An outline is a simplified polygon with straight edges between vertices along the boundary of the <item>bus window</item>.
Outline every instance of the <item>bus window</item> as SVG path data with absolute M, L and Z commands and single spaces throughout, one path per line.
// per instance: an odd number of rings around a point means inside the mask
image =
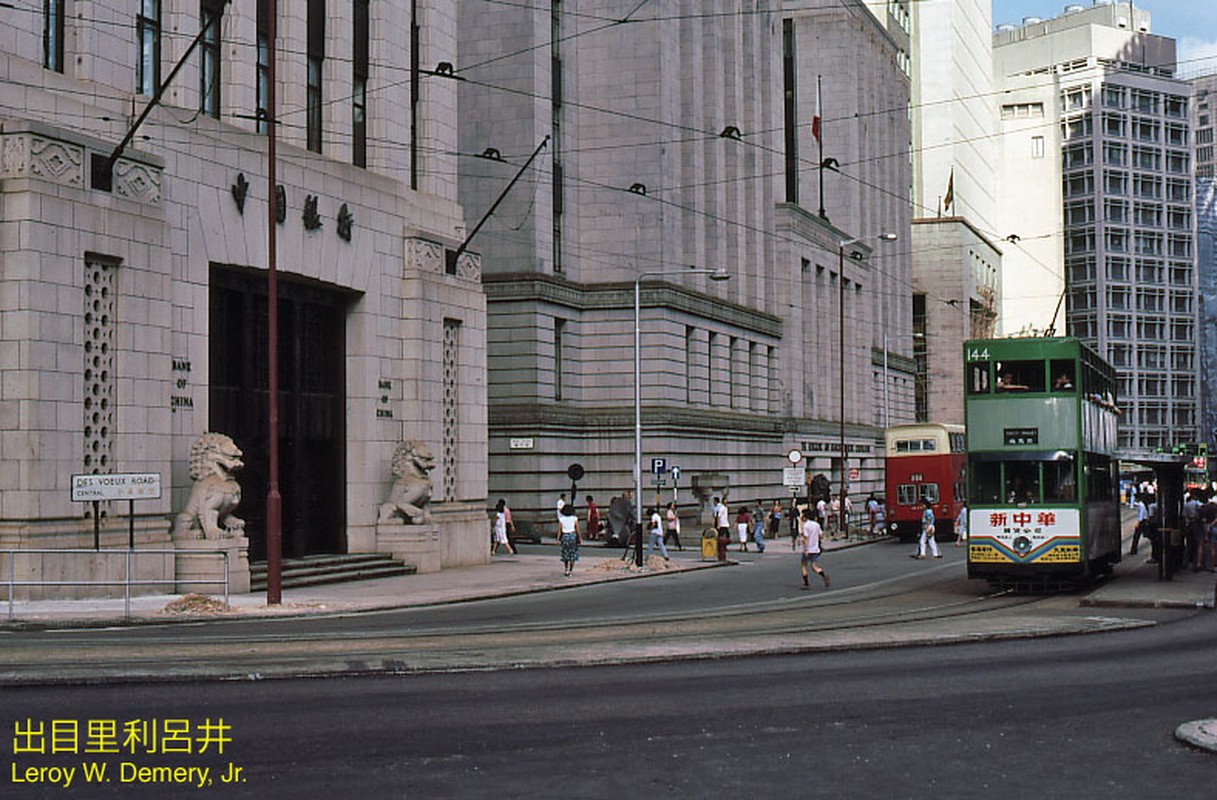
M 900 505 L 915 505 L 917 497 L 917 488 L 915 484 L 900 484 L 897 488 L 897 503 Z
M 1044 476 L 1045 502 L 1057 502 L 1074 503 L 1077 498 L 1077 487 L 1074 460 L 1044 461 Z
M 971 471 L 972 479 L 971 487 L 972 491 L 970 499 L 973 504 L 1001 503 L 1001 491 L 1000 462 L 972 462 L 969 467 Z
M 923 483 L 920 487 L 920 500 L 922 504 L 926 503 L 937 504 L 939 501 L 939 488 L 937 483 Z
M 1053 360 L 1050 365 L 1050 373 L 1052 377 L 1052 392 L 1071 393 L 1075 391 L 1075 375 L 1074 362 L 1070 360 Z
M 1045 390 L 1044 363 L 1040 361 L 1009 361 L 996 363 L 997 392 L 1041 392 Z
M 990 383 L 989 366 L 988 362 L 973 362 L 968 364 L 968 394 L 988 394 L 990 391 Z
M 1039 462 L 1007 462 L 1005 466 L 1005 486 L 1006 502 L 1014 504 L 1025 503 L 1035 503 L 1039 501 Z

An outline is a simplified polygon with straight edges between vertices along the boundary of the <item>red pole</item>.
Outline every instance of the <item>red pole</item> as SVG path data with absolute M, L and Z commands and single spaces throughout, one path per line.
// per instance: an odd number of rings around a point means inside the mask
M 281 498 L 279 489 L 278 396 L 278 325 L 276 247 L 277 204 L 276 185 L 276 122 L 275 99 L 276 67 L 276 28 L 277 0 L 267 0 L 268 75 L 267 98 L 268 208 L 268 393 L 268 448 L 269 470 L 266 502 L 267 592 L 267 605 L 281 604 Z

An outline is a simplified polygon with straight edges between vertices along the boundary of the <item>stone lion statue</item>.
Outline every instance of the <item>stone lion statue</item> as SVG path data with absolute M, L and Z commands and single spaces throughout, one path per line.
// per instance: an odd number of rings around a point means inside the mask
M 428 474 L 435 466 L 435 457 L 425 444 L 416 440 L 408 440 L 400 443 L 395 450 L 391 464 L 392 473 L 395 479 L 389 501 L 380 506 L 379 523 L 389 523 L 401 520 L 408 524 L 428 523 L 431 519 L 430 506 L 432 484 Z
M 197 438 L 190 448 L 190 475 L 194 483 L 187 505 L 176 517 L 173 534 L 176 539 L 229 538 L 244 528 L 244 521 L 231 514 L 241 501 L 241 488 L 232 474 L 243 467 L 242 452 L 228 435 L 208 432 Z

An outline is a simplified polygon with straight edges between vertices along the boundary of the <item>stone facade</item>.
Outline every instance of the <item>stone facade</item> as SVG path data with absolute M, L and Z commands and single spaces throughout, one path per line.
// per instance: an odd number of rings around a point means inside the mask
M 719 473 L 729 481 L 729 500 L 790 497 L 780 482 L 787 451 L 796 446 L 811 454 L 814 472 L 838 470 L 840 242 L 859 240 L 845 264 L 847 439 L 861 474 L 853 488 L 864 493 L 882 485 L 881 400 L 912 410 L 907 245 L 874 245 L 880 232 L 907 236 L 909 171 L 907 32 L 880 8 L 873 13 L 862 3 L 789 2 L 740 14 L 737 0 L 659 0 L 639 9 L 626 25 L 604 26 L 603 20 L 624 18 L 637 4 L 617 0 L 569 0 L 546 15 L 524 6 L 463 4 L 460 19 L 461 151 L 479 153 L 493 146 L 507 162 L 471 159 L 461 164 L 460 197 L 472 227 L 535 147 L 550 136 L 543 153 L 478 234 L 487 292 L 491 498 L 504 497 L 515 512 L 548 522 L 558 492 L 571 490 L 566 468 L 576 462 L 587 470 L 576 495 L 595 494 L 602 505 L 634 483 L 634 287 L 638 281 L 643 471 L 655 457 L 683 470 L 675 495 L 687 507 L 694 476 Z M 824 171 L 824 216 L 819 212 L 819 156 L 811 131 L 819 76 L 822 89 L 824 156 L 836 159 L 841 171 Z M 658 492 L 647 475 L 642 503 L 672 499 L 672 481 Z M 705 271 L 728 271 L 731 280 L 713 283 Z
M 992 338 L 999 305 L 1001 250 L 965 219 L 956 216 L 914 220 L 911 240 L 917 255 L 913 278 L 913 309 L 914 355 L 917 365 L 916 402 L 918 420 L 964 425 L 963 342 L 969 339 Z
M 168 548 L 170 517 L 184 506 L 191 489 L 187 459 L 191 441 L 217 423 L 215 369 L 230 371 L 234 363 L 260 371 L 255 352 L 215 352 L 215 274 L 267 275 L 267 140 L 257 129 L 257 3 L 225 5 L 220 27 L 221 104 L 216 118 L 200 110 L 199 52 L 192 55 L 114 166 L 110 186 L 97 171 L 151 97 L 131 94 L 138 59 L 133 5 L 101 0 L 65 21 L 63 72 L 44 66 L 42 13 L 19 14 L 7 26 L 18 35 L 0 53 L 0 282 L 2 386 L 0 392 L 0 550 L 92 546 L 91 510 L 69 499 L 69 478 L 76 472 L 156 472 L 167 489 L 159 500 L 136 502 L 137 548 Z M 426 442 L 437 455 L 435 505 L 455 520 L 444 535 L 478 544 L 447 543 L 448 564 L 485 562 L 486 517 L 485 310 L 478 257 L 469 254 L 449 270 L 444 253 L 460 244 L 466 229 L 455 191 L 456 91 L 453 81 L 424 80 L 412 104 L 401 77 L 409 74 L 411 2 L 370 3 L 366 167 L 356 166 L 352 119 L 352 5 L 329 5 L 322 68 L 321 153 L 307 150 L 306 4 L 279 4 L 277 180 L 287 211 L 276 229 L 279 280 L 328 299 L 342 310 L 332 339 L 299 322 L 301 351 L 311 342 L 336 350 L 325 368 L 337 371 L 338 420 L 305 418 L 286 410 L 282 424 L 307 442 L 311 425 L 337 431 L 337 457 L 345 479 L 337 489 L 334 539 L 351 552 L 378 551 L 377 510 L 391 488 L 390 461 L 396 444 L 407 438 Z M 451 59 L 457 30 L 452 3 L 417 2 L 423 65 Z M 167 76 L 198 28 L 198 4 L 163 1 L 161 76 Z M 102 548 L 126 547 L 126 503 L 101 507 Z M 255 385 L 242 402 L 250 415 L 264 414 L 265 396 Z M 240 517 L 264 505 L 258 489 L 246 483 Z M 248 458 L 266 458 L 258 441 L 237 441 Z M 309 363 L 310 353 L 290 350 L 284 364 Z M 161 566 L 148 571 L 172 581 L 174 568 Z M 258 314 L 237 321 L 237 328 L 257 325 Z M 338 466 L 331 462 L 313 465 L 318 475 Z M 255 544 L 266 531 L 245 529 Z M 406 149 L 413 128 L 418 146 Z

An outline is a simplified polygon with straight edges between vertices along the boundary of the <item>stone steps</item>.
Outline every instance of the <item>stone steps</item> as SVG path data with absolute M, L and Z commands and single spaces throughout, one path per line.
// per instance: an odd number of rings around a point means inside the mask
M 416 574 L 416 566 L 403 564 L 384 553 L 316 555 L 297 559 L 283 559 L 281 563 L 281 587 L 285 589 Z M 267 585 L 267 562 L 252 562 L 251 567 L 251 592 L 265 591 Z

